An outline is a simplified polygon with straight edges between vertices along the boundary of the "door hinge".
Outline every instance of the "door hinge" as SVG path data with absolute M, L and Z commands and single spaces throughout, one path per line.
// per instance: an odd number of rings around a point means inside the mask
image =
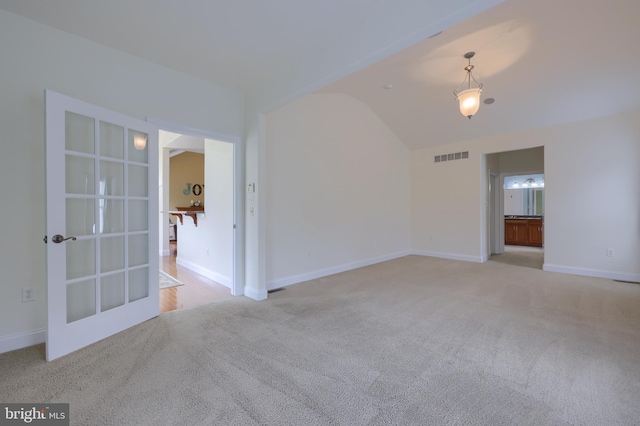
M 43 239 L 43 241 L 46 245 L 48 241 L 48 240 L 47 236 L 45 235 Z

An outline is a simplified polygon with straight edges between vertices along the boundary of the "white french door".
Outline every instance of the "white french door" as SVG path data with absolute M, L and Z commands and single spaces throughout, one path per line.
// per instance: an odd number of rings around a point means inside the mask
M 47 360 L 52 360 L 159 315 L 158 258 L 158 129 L 152 124 L 108 110 L 47 90 L 46 95 L 46 162 L 47 298 L 48 315 L 46 348 Z

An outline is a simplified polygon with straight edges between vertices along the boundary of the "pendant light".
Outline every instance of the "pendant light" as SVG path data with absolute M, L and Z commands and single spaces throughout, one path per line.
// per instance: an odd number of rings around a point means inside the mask
M 144 150 L 146 146 L 147 140 L 147 139 L 146 135 L 137 134 L 135 135 L 134 136 L 134 146 L 136 150 Z
M 460 86 L 463 87 L 465 82 L 467 83 L 467 88 L 462 90 L 459 88 L 453 91 L 459 103 L 460 110 L 462 114 L 470 119 L 478 111 L 480 104 L 480 96 L 483 84 L 476 81 L 472 74 L 473 66 L 470 61 L 475 54 L 475 52 L 469 52 L 464 55 L 464 58 L 468 60 L 468 65 L 463 69 L 468 73 Z M 472 89 L 471 85 L 472 80 L 479 86 Z

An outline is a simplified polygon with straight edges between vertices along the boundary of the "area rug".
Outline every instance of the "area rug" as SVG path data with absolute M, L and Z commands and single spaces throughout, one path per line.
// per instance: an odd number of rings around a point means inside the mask
M 159 283 L 160 289 L 174 287 L 184 285 L 183 283 L 161 270 L 160 269 L 159 279 Z

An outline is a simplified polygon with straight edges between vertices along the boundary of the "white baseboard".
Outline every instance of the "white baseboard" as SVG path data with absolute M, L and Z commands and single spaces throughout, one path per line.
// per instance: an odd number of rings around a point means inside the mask
M 267 290 L 259 290 L 246 286 L 245 285 L 244 292 L 244 296 L 248 297 L 254 300 L 259 301 L 266 300 L 268 296 Z
M 189 261 L 176 257 L 176 263 L 189 269 L 212 280 L 225 286 L 226 287 L 231 289 L 232 285 L 232 281 L 230 277 L 216 272 L 203 267 L 199 265 Z
M 19 333 L 2 337 L 0 337 L 0 353 L 3 353 L 43 343 L 46 341 L 46 331 L 44 328 L 35 330 Z
M 488 258 L 485 260 L 483 256 L 477 256 L 463 255 L 452 253 L 435 252 L 427 251 L 414 250 L 410 254 L 432 257 L 454 260 L 467 261 L 471 262 L 482 263 L 487 262 Z
M 577 275 L 611 279 L 625 281 L 640 282 L 640 274 L 623 273 L 615 271 L 584 268 L 573 267 L 567 266 L 544 263 L 543 266 L 543 271 L 556 272 Z
M 323 277 L 374 264 L 406 256 L 412 254 L 410 251 L 403 251 L 391 254 L 349 263 L 321 269 L 301 274 L 268 281 L 266 286 L 268 290 L 279 288 Z M 246 287 L 245 289 L 245 296 L 246 294 Z

